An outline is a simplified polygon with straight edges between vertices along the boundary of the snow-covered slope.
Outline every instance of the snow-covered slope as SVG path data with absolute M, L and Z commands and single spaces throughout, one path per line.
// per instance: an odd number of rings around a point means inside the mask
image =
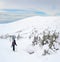
M 45 16 L 47 17 L 39 16 L 36 16 L 28 18 L 21 20 L 19 20 L 15 22 L 6 24 L 0 24 L 0 34 L 9 33 L 15 32 L 19 30 L 23 30 L 26 29 L 24 30 L 28 29 L 27 30 L 34 27 L 36 28 L 40 28 L 40 30 L 47 29 L 47 28 L 52 29 L 54 28 L 55 29 L 59 30 L 60 26 L 60 17 L 58 16 L 47 16 L 49 17 Z
M 11 46 L 11 41 L 10 43 L 9 39 L 0 39 L 0 62 L 58 62 L 56 61 L 60 62 L 60 50 L 55 53 L 54 53 L 51 55 L 41 56 L 41 50 L 43 50 L 39 48 L 38 45 L 34 47 L 31 45 L 31 41 L 33 41 L 27 38 L 29 36 L 30 32 L 34 30 L 35 28 L 40 32 L 41 32 L 46 29 L 51 30 L 55 30 L 59 32 L 60 30 L 60 17 L 56 16 L 48 17 L 35 16 L 33 17 L 27 18 L 13 23 L 5 24 L 0 24 L 0 36 L 2 34 L 3 35 L 8 33 L 11 34 L 16 34 L 16 32 L 22 31 L 23 36 L 28 36 L 20 39 L 21 40 L 16 40 L 17 42 L 16 52 L 13 52 Z M 31 51 L 32 51 L 36 52 L 33 54 L 29 54 L 27 53 Z M 23 33 L 29 33 L 25 35 Z

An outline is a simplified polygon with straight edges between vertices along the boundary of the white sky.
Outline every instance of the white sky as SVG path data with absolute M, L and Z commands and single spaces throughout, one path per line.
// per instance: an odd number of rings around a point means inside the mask
M 41 10 L 50 14 L 53 14 L 60 13 L 60 0 L 0 0 L 0 9 L 30 9 L 39 10 L 40 11 Z

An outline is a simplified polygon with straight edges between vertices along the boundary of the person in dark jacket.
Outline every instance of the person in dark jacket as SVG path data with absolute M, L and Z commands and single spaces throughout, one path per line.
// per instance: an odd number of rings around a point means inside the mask
M 15 51 L 15 44 L 17 46 L 15 39 L 14 39 L 12 43 L 13 51 Z

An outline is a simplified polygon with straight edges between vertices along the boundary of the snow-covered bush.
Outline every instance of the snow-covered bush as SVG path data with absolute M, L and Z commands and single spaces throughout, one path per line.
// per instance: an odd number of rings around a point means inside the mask
M 60 40 L 56 40 L 59 38 L 59 32 L 54 31 L 54 32 L 49 31 L 45 32 L 47 31 L 43 31 L 42 35 L 42 39 L 39 35 L 35 36 L 34 37 L 32 43 L 32 45 L 35 45 L 33 46 L 38 45 L 41 47 L 42 46 L 43 48 L 43 46 L 48 44 L 48 50 L 44 49 L 44 51 L 43 55 L 45 55 L 49 53 L 50 55 L 49 50 L 49 49 L 53 51 L 56 51 L 60 49 L 55 47 L 58 47 L 54 45 L 58 43 L 59 46 L 60 42 L 57 42 Z

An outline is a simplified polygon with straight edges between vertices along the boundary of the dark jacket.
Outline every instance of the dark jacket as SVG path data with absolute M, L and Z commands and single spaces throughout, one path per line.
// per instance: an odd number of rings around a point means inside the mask
M 12 43 L 12 46 L 16 46 L 15 45 L 17 46 L 15 39 Z

